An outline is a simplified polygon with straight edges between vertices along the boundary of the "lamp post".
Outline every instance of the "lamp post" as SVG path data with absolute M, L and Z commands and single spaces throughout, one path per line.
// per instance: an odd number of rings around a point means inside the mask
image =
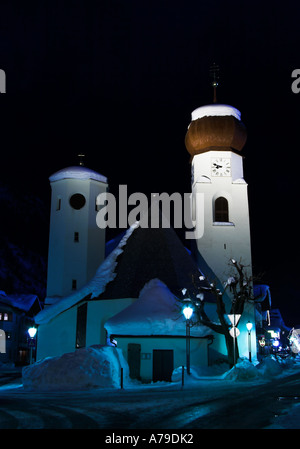
M 190 320 L 192 316 L 193 312 L 193 308 L 190 306 L 185 306 L 183 309 L 183 313 L 186 319 L 186 352 L 187 370 L 187 374 L 190 374 Z
M 249 359 L 250 363 L 252 361 L 251 358 L 251 330 L 253 325 L 252 324 L 249 320 L 246 324 L 246 325 L 248 332 L 248 345 L 249 355 Z
M 28 340 L 28 344 L 30 348 L 30 362 L 28 363 L 32 364 L 32 355 L 33 347 L 35 347 L 35 338 L 37 330 L 35 327 L 30 327 L 28 330 L 29 339 Z

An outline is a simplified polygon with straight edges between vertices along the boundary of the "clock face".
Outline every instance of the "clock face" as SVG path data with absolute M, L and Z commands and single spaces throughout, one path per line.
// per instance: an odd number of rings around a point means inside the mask
M 231 174 L 231 168 L 230 159 L 226 158 L 213 158 L 211 162 L 211 168 L 212 176 L 230 176 Z

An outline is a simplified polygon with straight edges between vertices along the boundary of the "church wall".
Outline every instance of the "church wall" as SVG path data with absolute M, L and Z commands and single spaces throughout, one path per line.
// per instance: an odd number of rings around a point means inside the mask
M 54 356 L 59 356 L 65 353 L 75 351 L 76 338 L 77 304 L 75 306 L 58 315 L 48 323 L 39 325 L 38 329 L 37 352 L 37 360 L 45 357 Z M 88 302 L 86 330 L 86 346 L 90 346 L 94 344 L 106 345 L 106 331 L 103 324 L 110 318 L 131 304 L 136 299 L 128 298 L 114 300 L 97 300 Z
M 49 323 L 39 325 L 37 336 L 37 360 L 51 356 L 59 356 L 65 353 L 75 351 L 76 325 L 76 318 L 77 308 L 74 307 L 70 309 L 52 319 Z
M 104 327 L 105 322 L 110 318 L 115 315 L 128 306 L 133 303 L 137 299 L 129 298 L 121 298 L 123 299 L 107 300 L 97 300 L 88 302 L 87 322 L 86 347 L 94 344 L 106 344 L 106 331 Z

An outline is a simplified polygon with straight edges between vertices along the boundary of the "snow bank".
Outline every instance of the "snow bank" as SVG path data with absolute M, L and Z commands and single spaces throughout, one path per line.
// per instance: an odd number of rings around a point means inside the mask
M 293 367 L 294 363 L 292 359 L 283 360 L 281 359 L 277 359 L 272 355 L 266 357 L 259 363 L 255 365 L 251 364 L 248 359 L 239 359 L 238 363 L 230 370 L 224 374 L 223 378 L 227 380 L 232 380 L 243 381 L 252 380 L 257 378 L 261 378 L 263 380 L 269 380 L 276 376 L 278 376 L 282 373 L 284 369 L 289 369 Z
M 272 355 L 270 355 L 261 361 L 256 367 L 259 370 L 260 374 L 266 378 L 272 377 L 282 373 L 283 367 L 279 361 Z
M 124 386 L 130 382 L 128 365 L 124 358 L 121 350 L 117 348 L 106 346 L 94 345 L 89 347 L 79 349 L 74 352 L 64 354 L 59 357 L 48 357 L 28 366 L 23 368 L 22 373 L 23 385 L 25 389 L 30 390 L 44 391 L 59 390 L 82 390 L 94 388 L 120 388 L 121 370 L 121 366 L 123 369 Z
M 256 367 L 250 362 L 246 359 L 239 361 L 232 369 L 231 368 L 228 372 L 227 371 L 223 377 L 224 379 L 234 381 L 243 381 L 252 380 L 256 379 L 260 377 L 260 374 Z
M 219 377 L 224 374 L 228 367 L 226 363 L 219 365 L 215 365 L 207 367 L 205 366 L 190 366 L 190 375 L 187 374 L 187 369 L 188 368 L 184 367 L 184 383 L 190 383 L 195 381 L 202 380 L 207 377 Z M 174 369 L 172 375 L 172 379 L 171 377 L 172 382 L 182 382 L 182 366 L 179 367 Z
M 137 221 L 127 230 L 124 236 L 118 245 L 103 262 L 99 267 L 94 277 L 87 284 L 77 291 L 61 299 L 39 312 L 35 317 L 35 322 L 38 324 L 44 324 L 49 322 L 53 318 L 76 304 L 84 298 L 90 295 L 90 298 L 95 298 L 105 291 L 106 285 L 116 277 L 115 269 L 117 265 L 117 258 L 123 251 L 128 239 L 136 228 L 140 225 Z M 47 303 L 47 297 L 45 301 Z

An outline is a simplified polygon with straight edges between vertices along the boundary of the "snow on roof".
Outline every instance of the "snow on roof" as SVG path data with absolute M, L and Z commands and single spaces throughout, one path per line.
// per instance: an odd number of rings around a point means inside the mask
M 0 291 L 0 303 L 5 304 L 14 308 L 27 312 L 29 311 L 35 302 L 36 301 L 40 302 L 39 301 L 38 297 L 36 295 L 28 294 L 17 294 L 7 295 L 4 291 Z
M 186 322 L 180 309 L 180 304 L 175 297 L 164 283 L 158 279 L 153 279 L 147 283 L 141 291 L 138 299 L 132 304 L 107 321 L 105 327 L 109 335 L 142 335 L 149 336 L 153 335 L 176 336 L 186 336 Z M 191 336 L 202 337 L 211 335 L 212 331 L 206 326 L 199 325 L 191 328 Z
M 161 209 L 156 210 L 150 206 L 148 211 L 149 227 L 140 226 L 129 240 L 115 270 L 116 276 L 114 280 L 108 284 L 104 292 L 100 295 L 99 299 L 138 298 L 141 291 L 145 284 L 152 279 L 158 278 L 167 285 L 171 292 L 177 296 L 185 286 L 191 293 L 197 294 L 200 287 L 209 285 L 206 280 L 201 281 L 199 278 L 202 274 L 193 258 L 186 249 L 179 237 L 171 225 L 167 227 L 162 227 L 163 219 L 163 215 Z M 209 292 L 205 292 L 205 302 L 215 302 L 215 297 Z M 153 228 L 150 224 L 153 217 L 160 226 Z
M 60 170 L 53 174 L 49 178 L 50 182 L 58 181 L 64 179 L 75 179 L 84 180 L 91 179 L 105 183 L 107 183 L 107 178 L 99 173 L 84 166 L 71 166 Z
M 125 246 L 128 239 L 135 229 L 140 225 L 137 221 L 129 228 L 117 247 L 112 251 L 99 267 L 95 275 L 87 284 L 77 291 L 59 300 L 50 306 L 45 308 L 35 316 L 35 322 L 38 324 L 48 323 L 51 319 L 73 306 L 86 297 L 93 298 L 97 297 L 104 291 L 107 284 L 114 279 L 116 275 L 114 271 L 117 265 L 116 259 L 123 251 L 123 247 Z
M 233 107 L 229 105 L 221 104 L 216 104 L 207 105 L 200 107 L 196 109 L 192 112 L 192 121 L 195 120 L 205 117 L 210 116 L 232 116 L 236 118 L 236 119 L 240 121 L 241 119 L 241 115 L 240 111 Z

